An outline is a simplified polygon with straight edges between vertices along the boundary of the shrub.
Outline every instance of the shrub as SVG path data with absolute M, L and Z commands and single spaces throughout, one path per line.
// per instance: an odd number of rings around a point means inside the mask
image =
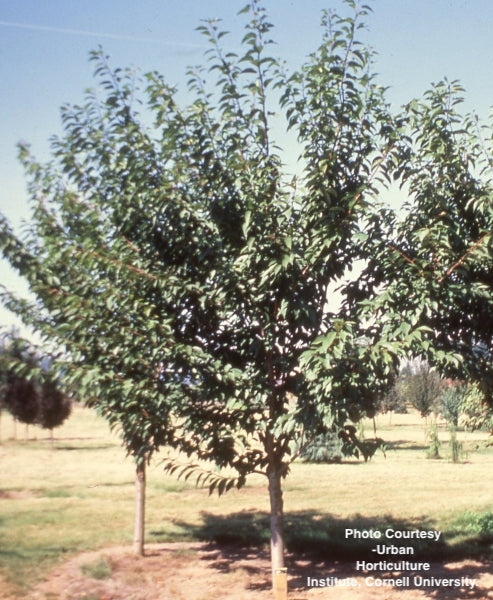
M 343 443 L 337 432 L 329 432 L 327 433 L 316 436 L 309 445 L 305 448 L 301 454 L 301 458 L 306 462 L 319 463 L 326 463 L 341 462 L 343 455 Z
M 438 428 L 435 422 L 429 428 L 427 432 L 427 438 L 429 442 L 429 447 L 426 456 L 430 459 L 440 459 L 440 449 L 441 443 L 439 439 L 438 432 Z
M 461 421 L 464 426 L 472 430 L 480 430 L 489 431 L 493 436 L 493 407 L 487 401 L 484 394 L 481 390 L 479 386 L 476 384 L 468 387 L 463 397 L 461 408 L 462 412 Z
M 459 462 L 462 458 L 463 454 L 463 446 L 461 442 L 457 438 L 456 428 L 452 425 L 450 428 L 450 437 L 449 442 L 450 456 L 451 460 L 455 463 Z
M 466 390 L 466 386 L 459 384 L 457 385 L 450 385 L 446 388 L 444 390 L 440 398 L 440 411 L 443 417 L 452 427 L 456 428 L 458 424 L 464 397 Z

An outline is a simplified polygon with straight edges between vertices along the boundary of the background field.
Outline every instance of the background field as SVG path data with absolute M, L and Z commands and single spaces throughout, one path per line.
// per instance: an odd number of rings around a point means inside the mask
M 492 559 L 493 555 L 493 506 L 491 476 L 493 464 L 493 450 L 480 444 L 488 437 L 483 433 L 459 432 L 465 452 L 463 462 L 455 464 L 448 460 L 448 433 L 444 424 L 440 428 L 442 460 L 427 460 L 424 422 L 415 414 L 378 418 L 378 435 L 389 443 L 385 458 L 379 451 L 369 464 L 353 460 L 340 464 L 323 465 L 295 464 L 285 484 L 284 493 L 288 547 L 291 551 L 329 557 L 350 557 L 366 546 L 364 541 L 359 546 L 344 540 L 344 527 L 371 528 L 394 526 L 404 529 L 417 527 L 441 529 L 446 543 L 423 545 L 419 557 Z M 24 440 L 24 426 L 17 427 L 18 440 L 13 440 L 13 423 L 7 415 L 2 415 L 0 453 L 0 577 L 12 592 L 23 593 L 46 574 L 52 565 L 82 551 L 131 543 L 134 495 L 133 464 L 125 455 L 117 435 L 110 433 L 105 422 L 88 409 L 76 407 L 70 419 L 55 432 L 56 439 L 52 445 L 46 432 L 35 428 L 29 430 L 30 440 Z M 196 541 L 239 542 L 261 548 L 268 540 L 268 500 L 265 480 L 253 476 L 243 490 L 231 492 L 220 498 L 208 496 L 208 491 L 163 475 L 160 460 L 155 460 L 148 471 L 147 542 Z M 367 423 L 367 436 L 372 437 L 371 424 Z

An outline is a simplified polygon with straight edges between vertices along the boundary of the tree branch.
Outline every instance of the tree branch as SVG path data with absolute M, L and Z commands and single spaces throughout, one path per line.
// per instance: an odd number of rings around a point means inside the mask
M 454 263 L 439 280 L 439 283 L 441 283 L 455 271 L 467 258 L 474 250 L 482 244 L 484 240 L 488 238 L 491 235 L 490 232 L 487 232 L 482 235 L 480 239 L 475 242 L 459 260 Z

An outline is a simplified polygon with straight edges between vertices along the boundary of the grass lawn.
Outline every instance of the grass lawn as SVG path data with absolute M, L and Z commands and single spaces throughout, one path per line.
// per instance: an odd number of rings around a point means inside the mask
M 394 415 L 391 424 L 387 415 L 378 419 L 378 435 L 389 443 L 385 458 L 379 451 L 367 464 L 353 460 L 339 464 L 326 465 L 294 464 L 285 483 L 284 493 L 288 547 L 294 551 L 315 552 L 334 557 L 356 550 L 344 540 L 344 528 L 374 529 L 393 526 L 403 529 L 440 529 L 447 543 L 422 549 L 430 555 L 493 558 L 493 503 L 491 479 L 493 464 L 493 448 L 476 447 L 487 438 L 485 433 L 458 432 L 464 451 L 464 462 L 455 464 L 447 460 L 447 430 L 440 426 L 442 460 L 427 460 L 424 425 L 416 415 Z M 106 423 L 88 409 L 76 407 L 70 419 L 56 431 L 53 446 L 46 431 L 34 427 L 29 430 L 30 440 L 24 440 L 24 426 L 18 426 L 18 440 L 12 440 L 13 423 L 5 413 L 1 420 L 0 467 L 0 577 L 22 592 L 44 575 L 50 566 L 78 552 L 131 542 L 134 500 L 134 468 L 130 458 L 126 458 L 117 435 L 110 433 Z M 207 491 L 164 475 L 157 458 L 148 470 L 147 515 L 147 542 L 200 540 L 237 541 L 260 546 L 268 541 L 268 499 L 265 479 L 253 476 L 243 490 L 234 490 L 221 497 L 209 496 Z M 369 422 L 367 436 L 374 436 Z

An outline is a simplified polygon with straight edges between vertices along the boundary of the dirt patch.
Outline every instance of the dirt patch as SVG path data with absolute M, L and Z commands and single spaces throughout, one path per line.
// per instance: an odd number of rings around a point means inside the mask
M 232 546 L 192 543 L 147 545 L 147 554 L 144 558 L 136 557 L 128 547 L 110 548 L 102 551 L 81 554 L 53 570 L 48 580 L 36 586 L 26 598 L 30 600 L 269 600 L 273 598 L 270 586 L 270 565 L 267 553 Z M 471 590 L 465 585 L 450 587 L 439 585 L 429 588 L 378 587 L 366 585 L 365 576 L 356 577 L 357 587 L 307 587 L 307 578 L 337 577 L 341 579 L 355 577 L 354 565 L 314 562 L 290 556 L 287 561 L 289 577 L 289 600 L 336 599 L 385 600 L 397 597 L 401 600 L 438 600 L 493 599 L 493 563 L 466 561 L 444 565 L 433 565 L 433 576 L 437 579 L 476 579 L 476 586 Z
M 37 496 L 33 492 L 28 490 L 14 491 L 8 491 L 0 490 L 0 500 L 4 499 L 7 500 L 19 500 L 32 498 Z

